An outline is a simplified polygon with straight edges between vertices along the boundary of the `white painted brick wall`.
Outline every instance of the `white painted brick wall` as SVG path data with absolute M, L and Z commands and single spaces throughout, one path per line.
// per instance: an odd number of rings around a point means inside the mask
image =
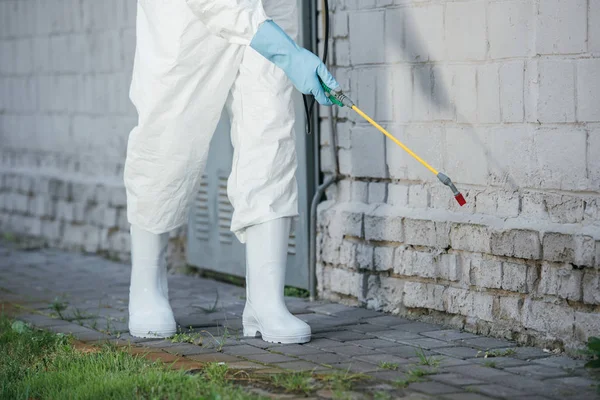
M 600 328 L 598 311 L 600 283 L 600 100 L 600 0 L 400 0 L 337 2 L 334 17 L 341 19 L 339 36 L 341 65 L 335 70 L 357 105 L 380 122 L 395 136 L 435 168 L 448 174 L 467 198 L 467 206 L 459 207 L 449 191 L 427 170 L 388 139 L 368 142 L 379 134 L 349 110 L 340 110 L 338 123 L 339 151 L 343 174 L 328 221 L 345 220 L 334 211 L 386 200 L 365 215 L 363 236 L 352 235 L 352 244 L 340 262 L 333 251 L 324 252 L 319 261 L 329 268 L 363 268 L 362 293 L 349 301 L 347 287 L 340 293 L 326 285 L 320 287 L 324 296 L 404 314 L 426 314 L 472 331 L 517 337 L 525 342 L 551 345 L 560 342 L 569 347 L 577 347 Z M 330 224 L 320 226 L 333 238 L 346 229 Z M 383 27 L 366 25 L 383 21 Z

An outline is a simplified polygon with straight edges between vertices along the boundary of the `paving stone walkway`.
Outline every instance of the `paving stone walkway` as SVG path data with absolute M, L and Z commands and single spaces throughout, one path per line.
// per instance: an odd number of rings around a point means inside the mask
M 584 362 L 562 355 L 554 355 L 537 348 L 520 347 L 509 341 L 479 336 L 437 325 L 405 319 L 370 310 L 325 302 L 312 302 L 297 298 L 286 298 L 290 310 L 312 326 L 313 340 L 306 345 L 278 345 L 266 343 L 259 339 L 241 337 L 241 320 L 245 292 L 243 288 L 206 279 L 169 275 L 169 292 L 176 319 L 189 338 L 202 337 L 202 345 L 133 338 L 127 332 L 128 266 L 98 257 L 45 249 L 24 249 L 9 243 L 0 243 L 0 300 L 4 303 L 21 304 L 27 311 L 18 317 L 36 326 L 56 332 L 71 333 L 81 341 L 97 343 L 102 341 L 127 342 L 142 349 L 160 349 L 196 362 L 225 362 L 232 368 L 268 374 L 289 371 L 315 371 L 319 373 L 347 371 L 369 375 L 371 384 L 360 393 L 355 393 L 355 398 L 372 398 L 373 392 L 390 392 L 390 398 L 465 400 L 501 399 L 531 400 L 552 399 L 600 399 L 595 390 L 598 381 L 583 368 Z M 317 398 L 331 398 L 331 393 L 317 393 Z

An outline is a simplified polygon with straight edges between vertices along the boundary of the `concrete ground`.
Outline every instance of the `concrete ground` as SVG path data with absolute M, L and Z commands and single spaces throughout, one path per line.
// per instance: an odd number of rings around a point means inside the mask
M 258 374 L 281 373 L 288 371 L 313 371 L 325 374 L 335 371 L 360 373 L 370 377 L 369 383 L 354 391 L 352 398 L 374 398 L 373 393 L 389 392 L 388 398 L 467 400 L 502 399 L 600 399 L 595 389 L 598 382 L 583 367 L 584 361 L 548 353 L 538 348 L 520 347 L 509 341 L 480 336 L 369 310 L 320 301 L 312 303 L 300 298 L 287 298 L 289 309 L 312 326 L 313 340 L 306 345 L 280 345 L 266 343 L 259 339 L 241 337 L 241 317 L 244 304 L 245 289 L 228 284 L 187 276 L 169 275 L 170 299 L 178 322 L 189 338 L 202 338 L 202 345 L 133 338 L 127 334 L 128 266 L 98 257 L 37 248 L 25 248 L 6 242 L 0 244 L 0 301 L 4 304 L 20 304 L 22 310 L 18 318 L 44 329 L 71 334 L 80 341 L 96 343 L 100 341 L 129 342 L 136 348 L 158 350 L 198 363 L 213 361 L 227 363 L 230 367 Z M 316 392 L 313 398 L 332 398 L 331 391 Z

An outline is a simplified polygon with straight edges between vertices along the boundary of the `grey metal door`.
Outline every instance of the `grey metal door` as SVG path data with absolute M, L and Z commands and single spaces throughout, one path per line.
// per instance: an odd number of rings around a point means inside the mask
M 230 231 L 230 223 L 233 210 L 226 193 L 227 180 L 230 173 L 233 151 L 230 138 L 229 116 L 224 111 L 212 141 L 206 168 L 199 191 L 194 200 L 188 226 L 187 259 L 189 264 L 205 269 L 238 276 L 245 276 L 245 248 Z M 288 252 L 288 266 L 285 280 L 288 285 L 308 289 L 308 242 L 309 204 L 312 194 L 314 169 L 312 164 L 313 154 L 312 139 L 305 136 L 305 118 L 301 95 L 295 91 L 294 98 L 296 113 L 296 148 L 298 159 L 297 177 L 299 192 L 299 217 L 294 221 L 290 238 Z M 300 8 L 299 16 L 303 19 L 306 9 Z M 301 31 L 300 37 L 304 37 Z

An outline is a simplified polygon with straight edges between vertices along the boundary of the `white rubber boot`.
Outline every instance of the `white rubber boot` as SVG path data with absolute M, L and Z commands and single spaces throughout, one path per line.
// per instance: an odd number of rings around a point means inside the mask
M 255 336 L 260 331 L 263 340 L 267 342 L 280 343 L 305 343 L 310 341 L 311 333 L 310 326 L 290 313 L 287 308 L 284 301 L 284 294 L 285 274 L 291 218 L 281 218 L 247 228 L 246 233 L 247 240 L 246 249 L 246 303 L 243 315 L 244 336 Z
M 154 234 L 132 225 L 130 230 L 131 234 L 132 266 L 129 303 L 129 328 L 131 336 L 146 338 L 166 338 L 174 335 L 176 331 L 176 324 L 172 310 L 169 303 L 166 281 L 166 255 L 169 233 Z

